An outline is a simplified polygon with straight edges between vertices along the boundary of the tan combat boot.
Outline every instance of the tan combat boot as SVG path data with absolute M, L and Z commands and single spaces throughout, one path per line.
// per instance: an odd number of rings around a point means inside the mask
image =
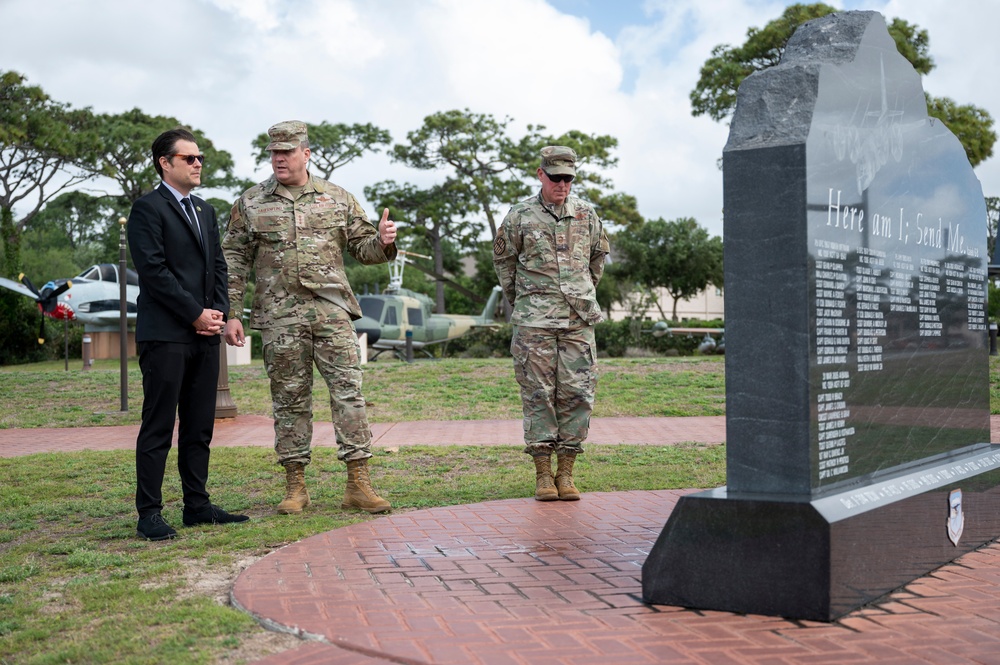
M 368 467 L 367 459 L 347 461 L 348 473 L 348 479 L 341 508 L 358 508 L 369 513 L 380 513 L 389 511 L 391 507 L 390 503 L 378 495 L 371 485 Z
M 536 472 L 536 482 L 535 499 L 539 501 L 550 501 L 559 499 L 559 495 L 555 486 L 551 469 L 551 454 L 533 455 Z
M 558 466 L 555 478 L 555 483 L 558 493 L 558 499 L 565 501 L 575 501 L 580 499 L 580 493 L 574 485 L 572 475 L 572 471 L 576 455 L 575 453 L 557 453 Z
M 305 484 L 304 476 L 305 464 L 298 462 L 291 462 L 285 465 L 286 475 L 286 496 L 279 504 L 277 508 L 277 514 L 300 514 L 304 508 L 308 507 L 311 503 Z

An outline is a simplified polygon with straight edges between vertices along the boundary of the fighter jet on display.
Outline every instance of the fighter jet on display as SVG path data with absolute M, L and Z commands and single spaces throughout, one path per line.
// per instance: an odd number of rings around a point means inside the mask
M 402 288 L 402 271 L 406 258 L 402 255 L 421 256 L 399 251 L 399 258 L 390 265 L 390 283 L 383 294 L 357 296 L 362 310 L 363 317 L 353 323 L 358 334 L 367 333 L 368 346 L 375 350 L 372 360 L 385 351 L 391 351 L 401 357 L 407 343 L 407 331 L 411 336 L 412 348 L 418 351 L 429 345 L 441 343 L 464 336 L 477 327 L 495 325 L 494 316 L 501 291 L 500 286 L 495 286 L 481 314 L 477 315 L 433 314 L 433 302 L 428 296 Z
M 92 266 L 73 278 L 49 281 L 39 291 L 23 273 L 19 282 L 0 277 L 0 285 L 36 301 L 42 314 L 54 319 L 70 321 L 75 320 L 81 321 L 89 329 L 109 328 L 120 325 L 120 288 L 118 280 L 118 266 L 114 264 L 101 264 Z M 136 318 L 136 301 L 139 290 L 137 275 L 132 269 L 126 269 L 126 308 L 128 321 Z M 39 337 L 44 340 L 44 317 Z

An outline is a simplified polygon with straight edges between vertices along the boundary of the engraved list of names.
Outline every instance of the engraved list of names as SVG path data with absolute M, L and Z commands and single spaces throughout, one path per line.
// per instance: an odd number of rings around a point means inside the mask
M 929 225 L 921 213 L 910 215 L 902 207 L 896 216 L 868 213 L 868 206 L 841 206 L 841 192 L 830 189 L 825 220 L 812 229 L 811 250 L 814 266 L 814 403 L 816 443 L 816 471 L 820 482 L 833 482 L 871 469 L 855 469 L 852 460 L 872 457 L 856 439 L 872 426 L 870 404 L 864 420 L 854 417 L 862 404 L 896 379 L 899 363 L 931 353 L 969 346 L 970 334 L 986 330 L 986 273 L 977 247 L 967 245 L 960 229 L 939 218 Z M 891 405 L 874 400 L 878 408 L 889 414 Z M 859 401 L 851 390 L 863 390 L 865 398 Z

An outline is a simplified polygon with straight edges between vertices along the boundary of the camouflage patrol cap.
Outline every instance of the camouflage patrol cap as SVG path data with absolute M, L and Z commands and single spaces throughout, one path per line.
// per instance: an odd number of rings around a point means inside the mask
M 273 126 L 268 130 L 268 134 L 270 141 L 265 150 L 292 150 L 298 147 L 304 142 L 308 141 L 307 127 L 305 123 L 300 121 L 284 121 Z
M 576 175 L 575 166 L 577 156 L 574 150 L 568 147 L 562 146 L 546 146 L 540 151 L 541 157 L 541 168 L 548 174 L 557 175 L 561 174 Z

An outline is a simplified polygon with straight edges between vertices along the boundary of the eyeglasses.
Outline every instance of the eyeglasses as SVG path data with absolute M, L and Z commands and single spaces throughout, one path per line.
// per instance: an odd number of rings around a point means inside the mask
M 574 180 L 574 176 L 569 174 L 553 175 L 543 171 L 549 180 L 554 183 L 570 183 Z
M 171 157 L 178 157 L 182 159 L 189 165 L 193 165 L 196 161 L 203 164 L 205 158 L 204 154 L 193 155 L 177 154 L 172 154 Z

